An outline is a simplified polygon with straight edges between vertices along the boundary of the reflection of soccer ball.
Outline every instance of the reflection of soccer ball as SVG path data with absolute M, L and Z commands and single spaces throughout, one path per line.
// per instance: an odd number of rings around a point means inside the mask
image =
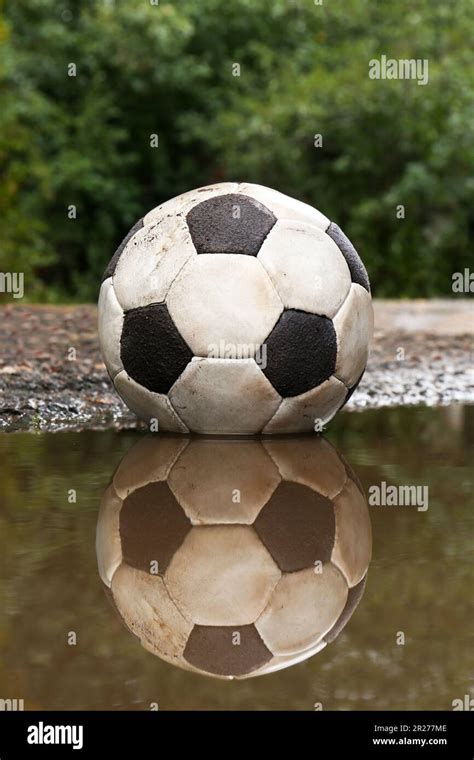
M 347 400 L 364 373 L 373 319 L 369 283 L 365 268 L 350 241 L 336 225 L 312 207 L 269 189 L 253 184 L 224 183 L 182 194 L 151 211 L 133 227 L 117 250 L 105 272 L 99 300 L 99 334 L 104 361 L 118 393 L 138 416 L 148 421 L 156 418 L 161 429 L 180 432 L 252 434 L 308 431 L 327 422 Z
M 188 440 L 173 438 L 145 438 L 131 449 L 119 466 L 103 498 L 97 526 L 97 550 L 100 575 L 126 625 L 149 651 L 183 668 L 222 677 L 243 677 L 268 673 L 307 659 L 333 640 L 349 620 L 362 595 L 371 552 L 371 532 L 367 504 L 353 473 L 326 441 L 313 438 L 269 441 Z

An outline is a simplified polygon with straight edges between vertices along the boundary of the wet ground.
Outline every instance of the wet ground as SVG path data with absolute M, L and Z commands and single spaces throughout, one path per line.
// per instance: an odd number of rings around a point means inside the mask
M 224 681 L 183 670 L 146 651 L 118 618 L 99 577 L 95 547 L 95 534 L 101 496 L 121 458 L 143 437 L 135 431 L 74 432 L 57 435 L 45 432 L 0 436 L 2 469 L 0 521 L 4 543 L 0 579 L 3 603 L 0 608 L 0 698 L 24 699 L 24 709 L 149 709 L 153 702 L 161 709 L 313 709 L 316 702 L 326 709 L 452 709 L 453 701 L 474 693 L 473 606 L 473 492 L 474 406 L 451 405 L 447 407 L 367 410 L 360 414 L 339 415 L 329 430 L 330 441 L 348 461 L 365 492 L 378 483 L 426 486 L 429 490 L 428 508 L 422 511 L 413 506 L 368 506 L 374 543 L 365 590 L 352 617 L 335 640 L 310 659 L 272 674 L 239 681 Z M 101 368 L 91 365 L 90 397 L 99 392 Z M 94 335 L 74 324 L 83 345 L 93 345 Z M 65 345 L 74 326 L 65 320 L 66 335 L 56 337 Z M 209 474 L 209 489 L 219 483 L 221 471 Z
M 127 409 L 112 388 L 98 351 L 95 306 L 62 307 L 9 305 L 0 308 L 0 340 L 2 347 L 0 366 L 0 431 L 35 430 L 128 429 L 136 427 L 136 418 Z M 474 312 L 471 300 L 453 299 L 448 301 L 375 301 L 375 334 L 366 374 L 344 411 L 404 405 L 444 405 L 453 403 L 472 403 L 474 399 Z

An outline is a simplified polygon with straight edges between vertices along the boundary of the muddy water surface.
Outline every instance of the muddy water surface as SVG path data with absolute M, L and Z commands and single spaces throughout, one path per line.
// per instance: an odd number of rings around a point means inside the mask
M 472 590 L 474 577 L 472 546 L 474 533 L 473 492 L 474 407 L 455 406 L 437 409 L 393 409 L 341 415 L 328 431 L 328 437 L 356 473 L 367 496 L 373 485 L 416 485 L 428 488 L 428 509 L 411 506 L 369 506 L 373 537 L 373 554 L 364 595 L 349 622 L 336 640 L 306 661 L 272 674 L 241 681 L 224 681 L 185 671 L 147 652 L 121 622 L 111 606 L 98 573 L 95 546 L 96 524 L 101 497 L 119 461 L 141 436 L 137 433 L 104 432 L 16 434 L 0 436 L 2 561 L 0 572 L 0 699 L 23 699 L 26 709 L 150 709 L 151 702 L 163 709 L 282 709 L 311 710 L 317 702 L 327 709 L 451 709 L 453 700 L 472 692 L 474 667 Z

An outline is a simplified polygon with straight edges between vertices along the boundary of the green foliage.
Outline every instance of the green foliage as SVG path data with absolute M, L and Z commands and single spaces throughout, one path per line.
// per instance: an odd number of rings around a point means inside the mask
M 467 0 L 437 4 L 424 0 L 378 4 L 364 0 L 330 0 L 319 6 L 310 0 L 160 0 L 86 0 L 70 5 L 49 0 L 10 0 L 0 17 L 2 47 L 0 117 L 0 271 L 24 271 L 26 296 L 38 300 L 94 300 L 101 272 L 126 231 L 146 211 L 166 199 L 197 186 L 232 178 L 263 183 L 313 204 L 348 231 L 365 259 L 377 296 L 451 294 L 451 274 L 469 265 L 468 237 L 474 225 L 472 212 L 474 147 L 473 65 L 468 31 L 474 21 L 474 6 Z M 368 75 L 369 60 L 381 56 L 429 59 L 429 83 L 423 87 L 413 80 L 371 80 Z M 396 219 L 397 205 L 404 204 L 406 219 Z M 323 148 L 314 147 L 314 134 L 323 134 Z M 159 148 L 149 147 L 152 134 L 159 134 Z M 67 218 L 70 205 L 77 207 L 77 219 Z M 240 77 L 233 76 L 232 63 L 241 64 Z M 77 76 L 68 76 L 68 64 L 76 64 Z

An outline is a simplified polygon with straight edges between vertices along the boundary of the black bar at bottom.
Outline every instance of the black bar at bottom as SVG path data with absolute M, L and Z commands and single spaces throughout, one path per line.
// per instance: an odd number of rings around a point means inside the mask
M 451 757 L 457 760 L 474 757 L 472 712 L 279 712 L 165 712 L 0 712 L 0 760 L 30 757 L 92 757 L 105 749 L 109 757 L 129 756 L 136 758 L 153 750 L 156 755 L 171 751 L 174 745 L 180 752 L 188 745 L 196 751 L 224 755 L 231 748 L 254 754 L 255 747 L 264 745 L 266 751 L 277 743 L 280 752 L 293 745 L 295 754 L 302 749 L 302 741 L 308 741 L 316 756 L 331 751 L 331 757 L 345 751 L 371 757 L 397 756 L 400 752 L 412 757 Z

